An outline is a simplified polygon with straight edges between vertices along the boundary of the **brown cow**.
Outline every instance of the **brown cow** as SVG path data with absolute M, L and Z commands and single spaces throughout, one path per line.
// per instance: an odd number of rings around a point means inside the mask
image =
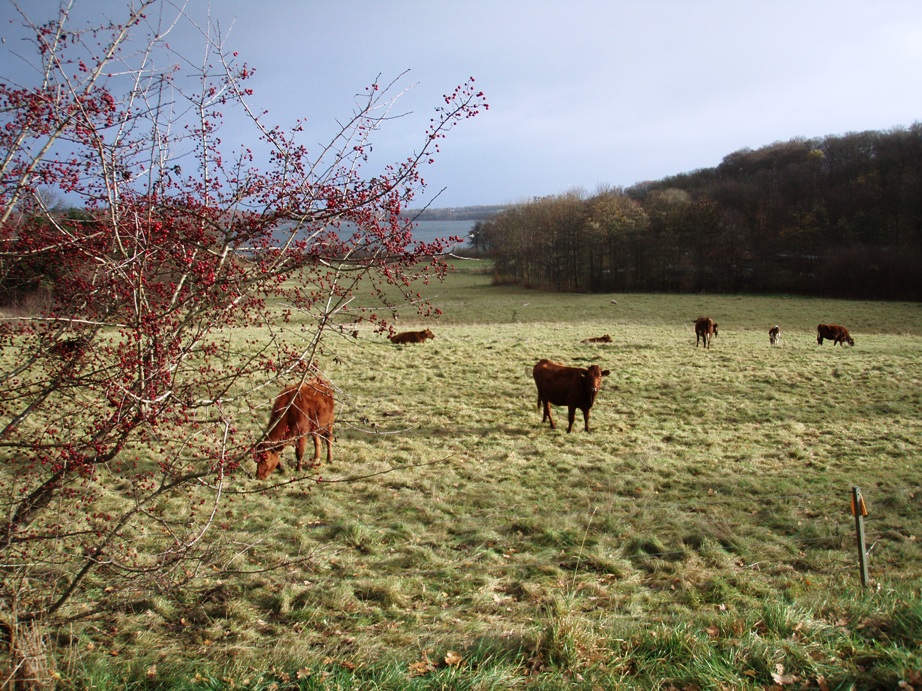
M 334 404 L 333 390 L 327 382 L 318 378 L 286 389 L 274 400 L 266 438 L 257 445 L 257 477 L 263 481 L 277 466 L 281 470 L 281 451 L 290 444 L 295 446 L 297 464 L 295 469 L 300 472 L 307 445 L 307 437 L 312 436 L 314 443 L 313 466 L 320 464 L 321 438 L 325 440 L 327 448 L 327 463 L 333 462 L 331 444 L 333 440 Z
M 710 348 L 711 338 L 718 336 L 718 324 L 709 317 L 699 317 L 694 323 L 696 338 L 696 348 L 703 339 L 705 348 Z
M 780 333 L 780 327 L 777 325 L 770 327 L 769 332 L 770 344 L 771 346 L 780 345 L 781 336 Z
M 69 359 L 75 357 L 82 356 L 90 344 L 90 338 L 87 336 L 77 336 L 75 337 L 63 338 L 54 342 L 50 348 L 50 352 L 54 355 L 63 359 Z
M 853 338 L 849 335 L 848 331 L 845 327 L 835 324 L 819 324 L 817 328 L 817 344 L 822 345 L 824 339 L 832 340 L 834 344 L 844 345 L 847 342 L 850 346 L 854 346 L 855 342 Z
M 567 433 L 571 432 L 577 408 L 583 411 L 585 432 L 589 432 L 589 412 L 602 385 L 602 378 L 610 374 L 610 370 L 602 370 L 595 364 L 587 368 L 569 367 L 542 358 L 533 369 L 533 375 L 538 391 L 538 407 L 543 409 L 542 423 L 548 419 L 551 428 L 556 429 L 551 413 L 550 405 L 568 406 L 568 424 Z
M 429 328 L 421 331 L 411 331 L 398 333 L 389 337 L 389 339 L 392 343 L 399 344 L 422 343 L 427 339 L 434 339 L 434 335 Z
M 613 340 L 611 336 L 607 334 L 599 337 L 591 337 L 580 341 L 585 344 L 591 344 L 612 343 Z

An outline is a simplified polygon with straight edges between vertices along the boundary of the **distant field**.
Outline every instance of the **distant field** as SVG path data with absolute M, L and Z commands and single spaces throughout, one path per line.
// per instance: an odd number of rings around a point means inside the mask
M 767 330 L 774 324 L 781 324 L 782 331 L 805 332 L 815 340 L 816 324 L 823 322 L 844 324 L 859 340 L 863 334 L 893 334 L 922 337 L 922 303 L 865 301 L 845 301 L 784 296 L 616 294 L 567 294 L 547 293 L 511 287 L 496 288 L 490 284 L 489 264 L 477 260 L 456 263 L 458 269 L 444 286 L 433 285 L 428 292 L 435 296 L 434 303 L 445 312 L 439 322 L 445 324 L 534 322 L 538 321 L 596 323 L 604 329 L 631 325 L 668 326 L 674 329 L 687 323 L 691 333 L 691 322 L 698 316 L 705 314 L 712 316 L 732 339 L 734 333 L 754 331 L 763 332 L 768 343 Z M 676 337 L 676 332 L 663 332 L 663 338 Z
M 323 368 L 341 392 L 333 463 L 308 493 L 283 487 L 266 496 L 240 494 L 231 502 L 223 543 L 236 549 L 235 576 L 217 579 L 209 597 L 189 602 L 159 600 L 107 627 L 82 628 L 74 667 L 103 687 L 125 678 L 143 685 L 153 664 L 160 684 L 202 688 L 533 688 L 890 688 L 922 682 L 922 305 L 777 297 L 640 295 L 556 295 L 489 286 L 489 277 L 465 266 L 445 283 L 428 288 L 444 316 L 424 322 L 402 312 L 397 327 L 430 326 L 437 338 L 419 346 L 395 346 L 367 330 L 356 341 L 331 341 Z M 592 434 L 542 426 L 530 369 L 542 356 L 572 364 L 597 363 L 612 371 L 592 413 Z M 861 591 L 849 494 L 855 484 L 865 494 L 872 589 Z M 839 322 L 851 330 L 857 347 L 816 346 L 816 323 Z M 721 330 L 710 352 L 695 347 L 692 320 L 704 313 L 718 321 Z M 767 330 L 781 324 L 783 347 L 769 348 Z M 582 345 L 580 339 L 609 333 L 612 345 Z M 275 560 L 302 560 L 282 570 L 262 570 Z M 90 642 L 97 651 L 119 650 L 118 658 L 85 652 Z M 241 478 L 240 491 L 258 486 L 255 479 Z M 565 429 L 566 409 L 556 408 L 556 419 Z

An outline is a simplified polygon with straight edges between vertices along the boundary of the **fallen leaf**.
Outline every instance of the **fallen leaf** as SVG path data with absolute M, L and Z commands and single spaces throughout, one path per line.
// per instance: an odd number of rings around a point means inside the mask
M 720 633 L 718 627 L 714 626 L 710 626 L 705 628 L 705 630 L 709 637 L 713 638 L 717 638 Z
M 431 664 L 428 660 L 423 660 L 409 664 L 409 672 L 411 676 L 422 676 L 434 670 Z
M 791 685 L 795 683 L 799 680 L 799 676 L 792 674 L 784 675 L 784 667 L 780 663 L 775 666 L 776 671 L 771 675 L 774 682 L 782 686 L 787 685 Z
M 157 675 L 157 668 L 156 664 L 152 664 L 148 669 L 146 673 L 148 679 L 154 679 Z
M 444 660 L 446 665 L 450 667 L 458 666 L 462 663 L 463 659 L 461 655 L 454 651 L 448 651 L 445 656 Z

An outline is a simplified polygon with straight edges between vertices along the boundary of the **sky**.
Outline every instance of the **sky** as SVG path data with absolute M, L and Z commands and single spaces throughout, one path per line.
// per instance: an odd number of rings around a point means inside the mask
M 718 165 L 726 154 L 782 141 L 908 126 L 922 119 L 922 2 L 915 0 L 453 0 L 188 0 L 187 12 L 203 21 L 208 12 L 230 48 L 256 70 L 253 99 L 273 122 L 288 126 L 306 117 L 317 145 L 333 133 L 368 83 L 397 79 L 407 88 L 394 110 L 401 115 L 378 133 L 376 155 L 399 162 L 418 149 L 433 110 L 443 96 L 472 76 L 486 96 L 490 110 L 452 130 L 435 164 L 423 170 L 428 186 L 418 202 L 440 207 L 507 204 L 578 190 L 589 193 Z M 127 0 L 75 0 L 80 13 L 121 17 Z M 56 0 L 19 0 L 31 17 L 52 16 Z M 0 33 L 11 15 L 9 0 L 0 0 Z M 177 35 L 176 42 L 195 41 L 192 35 Z

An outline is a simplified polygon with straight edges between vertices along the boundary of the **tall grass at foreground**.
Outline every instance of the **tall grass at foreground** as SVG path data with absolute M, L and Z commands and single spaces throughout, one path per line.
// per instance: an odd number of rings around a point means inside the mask
M 428 322 L 437 338 L 420 346 L 395 346 L 370 332 L 332 345 L 336 356 L 321 364 L 341 392 L 333 463 L 308 493 L 284 486 L 266 496 L 240 495 L 230 503 L 225 542 L 238 545 L 237 577 L 216 580 L 206 597 L 186 602 L 153 594 L 116 620 L 77 625 L 60 650 L 60 672 L 73 686 L 154 688 L 545 689 L 568 688 L 897 688 L 900 683 L 922 688 L 922 306 L 904 303 L 863 303 L 787 298 L 639 295 L 552 295 L 488 286 L 488 277 L 461 273 L 433 289 L 444 318 Z M 591 415 L 592 433 L 565 433 L 566 409 L 556 408 L 557 431 L 542 425 L 530 368 L 542 356 L 572 364 L 597 363 L 612 371 Z M 865 495 L 872 588 L 861 589 L 849 492 L 857 484 Z M 816 346 L 814 328 L 820 320 L 848 325 L 857 347 Z M 691 321 L 704 313 L 721 323 L 712 350 L 696 349 Z M 769 348 L 767 330 L 774 322 L 782 325 L 783 347 Z M 583 345 L 581 339 L 606 333 L 615 339 L 609 346 Z M 304 561 L 282 570 L 264 571 L 265 564 L 295 557 Z M 242 477 L 238 490 L 254 488 L 258 481 Z M 411 317 L 401 315 L 401 327 L 416 327 Z M 266 420 L 252 420 L 254 436 Z

